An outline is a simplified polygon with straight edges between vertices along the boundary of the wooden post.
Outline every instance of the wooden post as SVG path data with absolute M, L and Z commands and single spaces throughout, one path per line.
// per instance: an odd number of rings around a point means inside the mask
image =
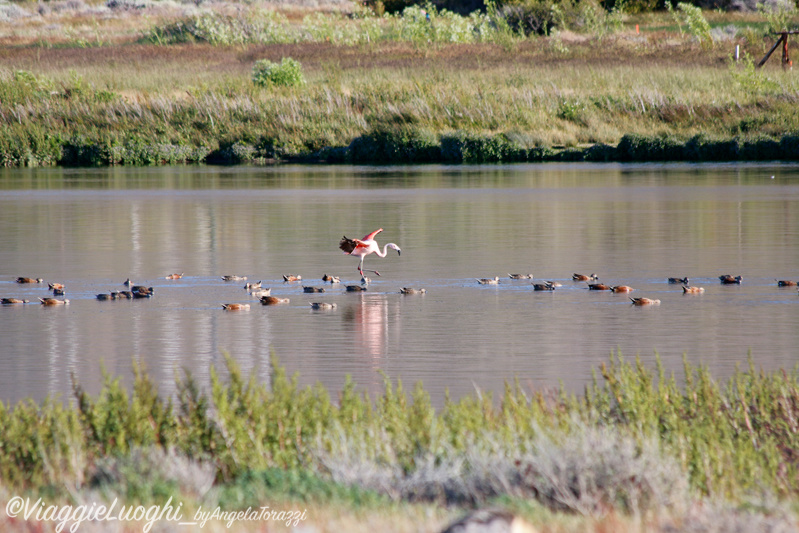
M 788 35 L 799 34 L 799 30 L 786 30 L 776 33 L 780 36 L 777 40 L 774 45 L 757 64 L 756 67 L 759 68 L 763 66 L 768 60 L 776 49 L 782 44 L 782 68 L 792 68 L 792 62 L 789 57 L 788 46 Z
M 788 55 L 788 34 L 783 32 L 782 36 L 783 44 L 782 61 L 782 65 L 783 69 L 792 68 L 792 62 Z
M 762 67 L 766 62 L 784 39 L 787 44 L 787 39 L 785 34 L 781 34 L 781 36 L 774 45 L 768 52 L 761 60 L 757 65 L 758 68 Z

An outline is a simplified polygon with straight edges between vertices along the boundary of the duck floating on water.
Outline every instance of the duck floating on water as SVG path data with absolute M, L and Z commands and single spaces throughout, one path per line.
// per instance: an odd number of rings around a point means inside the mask
M 624 285 L 620 285 L 618 286 L 613 286 L 609 289 L 615 293 L 626 293 L 633 292 L 635 289 L 629 286 Z
M 683 285 L 683 294 L 700 294 L 705 292 L 705 289 L 703 287 L 691 286 Z
M 426 289 L 422 288 L 414 288 L 404 287 L 398 291 L 402 294 L 408 295 L 419 294 L 424 294 L 427 292 Z
M 280 298 L 272 296 L 265 296 L 260 299 L 261 305 L 271 305 L 286 304 L 290 302 L 290 298 Z
M 229 304 L 222 304 L 223 309 L 227 311 L 242 311 L 250 309 L 250 304 L 231 303 Z
M 41 304 L 47 306 L 51 306 L 66 305 L 70 303 L 69 299 L 61 300 L 54 298 L 39 298 Z
M 346 291 L 349 292 L 359 292 L 366 291 L 368 287 L 357 285 L 347 285 L 346 287 Z
M 8 305 L 23 304 L 29 303 L 29 300 L 10 297 L 6 297 L 8 298 L 4 298 L 0 299 L 0 304 L 4 305 Z
M 642 297 L 637 298 L 630 298 L 632 305 L 637 306 L 660 305 L 661 301 L 658 299 L 653 299 Z

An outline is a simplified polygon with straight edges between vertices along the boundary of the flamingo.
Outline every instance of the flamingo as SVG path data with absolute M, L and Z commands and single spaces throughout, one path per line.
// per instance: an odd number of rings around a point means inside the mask
M 379 246 L 374 239 L 377 234 L 384 230 L 381 228 L 370 233 L 361 239 L 350 239 L 345 236 L 341 239 L 339 246 L 346 254 L 360 257 L 360 261 L 357 269 L 364 279 L 363 261 L 365 257 L 373 252 L 382 258 L 386 257 L 388 248 L 395 249 L 401 256 L 401 248 L 394 243 L 387 243 L 381 251 Z M 367 270 L 367 272 L 372 272 L 376 275 L 381 275 L 375 270 Z

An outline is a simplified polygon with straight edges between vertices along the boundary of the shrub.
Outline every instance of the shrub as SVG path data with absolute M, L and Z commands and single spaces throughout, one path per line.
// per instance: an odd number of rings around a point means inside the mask
M 252 79 L 254 84 L 261 87 L 278 86 L 288 86 L 288 87 L 305 85 L 305 81 L 300 63 L 292 58 L 283 58 L 280 64 L 264 59 L 260 60 L 256 62 L 252 70 Z
M 379 126 L 368 133 L 353 140 L 349 147 L 349 160 L 354 163 L 369 163 L 386 164 L 409 163 L 423 163 L 438 162 L 441 157 L 441 150 L 437 137 L 428 131 L 409 125 L 399 125 L 397 126 Z
M 659 161 L 680 160 L 684 157 L 683 148 L 683 143 L 673 137 L 665 136 L 648 136 L 633 134 L 623 136 L 617 147 L 617 156 L 620 161 Z
M 685 157 L 690 160 L 703 161 L 734 161 L 739 159 L 740 151 L 740 141 L 737 139 L 717 140 L 701 134 L 695 136 L 688 141 L 685 146 Z
M 682 13 L 686 24 L 689 30 L 697 39 L 701 44 L 708 44 L 712 43 L 711 27 L 703 15 L 700 8 L 688 3 L 680 2 L 677 7 Z

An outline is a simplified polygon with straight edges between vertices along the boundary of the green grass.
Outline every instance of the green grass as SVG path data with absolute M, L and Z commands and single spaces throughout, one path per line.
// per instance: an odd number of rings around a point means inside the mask
M 799 115 L 795 111 L 796 81 L 787 73 L 757 70 L 745 64 L 701 69 L 652 65 L 594 67 L 582 61 L 551 65 L 545 74 L 502 63 L 480 71 L 443 66 L 433 57 L 412 68 L 324 69 L 303 66 L 307 86 L 256 88 L 247 77 L 230 78 L 214 86 L 189 86 L 180 91 L 181 77 L 163 77 L 160 88 L 139 87 L 134 93 L 109 82 L 102 86 L 74 74 L 67 80 L 21 70 L 0 77 L 0 124 L 0 165 L 9 166 L 64 165 L 141 165 L 281 159 L 386 163 L 402 161 L 429 162 L 488 162 L 557 160 L 556 148 L 603 144 L 617 147 L 626 133 L 654 139 L 668 137 L 683 145 L 698 135 L 744 144 L 754 136 L 778 142 L 799 130 Z M 763 159 L 745 149 L 721 160 Z M 453 152 L 452 139 L 485 139 L 463 150 L 462 141 Z M 541 52 L 531 49 L 520 61 L 532 61 Z M 776 159 L 795 159 L 794 153 L 776 153 Z M 691 159 L 685 150 L 677 159 Z M 705 155 L 692 159 L 715 160 Z
M 126 390 L 109 375 L 100 393 L 92 398 L 76 384 L 74 400 L 0 406 L 0 477 L 9 491 L 48 490 L 57 492 L 85 484 L 145 503 L 189 489 L 203 494 L 211 481 L 222 488 L 220 499 L 241 502 L 283 494 L 288 500 L 343 501 L 351 505 L 377 505 L 381 499 L 475 505 L 501 497 L 528 497 L 555 511 L 570 511 L 590 516 L 609 506 L 627 514 L 680 505 L 690 495 L 744 503 L 750 493 L 763 490 L 793 503 L 799 494 L 796 456 L 799 449 L 799 375 L 796 371 L 765 374 L 751 365 L 721 384 L 704 368 L 685 364 L 684 385 L 657 365 L 654 369 L 613 356 L 582 395 L 544 394 L 509 383 L 499 399 L 487 394 L 468 396 L 435 410 L 421 384 L 407 392 L 401 383 L 385 382 L 384 392 L 374 399 L 363 396 L 351 382 L 333 396 L 320 385 L 303 389 L 275 363 L 271 387 L 245 378 L 230 357 L 224 382 L 214 370 L 210 390 L 201 390 L 189 374 L 178 380 L 176 399 L 162 398 L 146 373 L 135 367 L 133 390 Z M 163 464 L 182 462 L 171 474 Z M 580 492 L 571 484 L 581 477 Z
M 458 163 L 589 159 L 624 160 L 629 153 L 615 149 L 626 135 L 652 139 L 653 149 L 638 154 L 657 153 L 662 138 L 689 148 L 671 153 L 682 159 L 713 160 L 717 155 L 701 153 L 687 143 L 698 136 L 740 145 L 766 139 L 777 143 L 799 131 L 799 115 L 795 110 L 799 87 L 791 72 L 779 69 L 779 57 L 760 70 L 753 67 L 772 42 L 762 37 L 766 14 L 742 15 L 692 12 L 693 21 L 706 20 L 711 27 L 735 25 L 739 34 L 709 41 L 705 30 L 699 43 L 684 20 L 681 32 L 661 29 L 675 23 L 669 14 L 644 13 L 602 24 L 598 19 L 546 37 L 524 36 L 479 18 L 434 11 L 429 22 L 417 9 L 383 19 L 360 12 L 348 16 L 313 13 L 294 18 L 253 5 L 234 15 L 213 11 L 187 19 L 136 19 L 149 45 L 101 37 L 98 47 L 65 46 L 53 37 L 50 47 L 35 43 L 9 47 L 0 70 L 0 166 L 72 165 L 76 166 L 262 162 L 275 160 L 388 163 L 401 161 Z M 298 86 L 253 85 L 254 67 L 292 57 L 306 84 Z M 724 160 L 764 159 L 760 152 L 745 149 L 723 156 Z M 728 60 L 736 44 L 740 46 L 745 59 L 736 65 Z M 795 153 L 773 152 L 777 159 L 795 159 Z M 634 23 L 643 26 L 641 35 L 633 34 Z

